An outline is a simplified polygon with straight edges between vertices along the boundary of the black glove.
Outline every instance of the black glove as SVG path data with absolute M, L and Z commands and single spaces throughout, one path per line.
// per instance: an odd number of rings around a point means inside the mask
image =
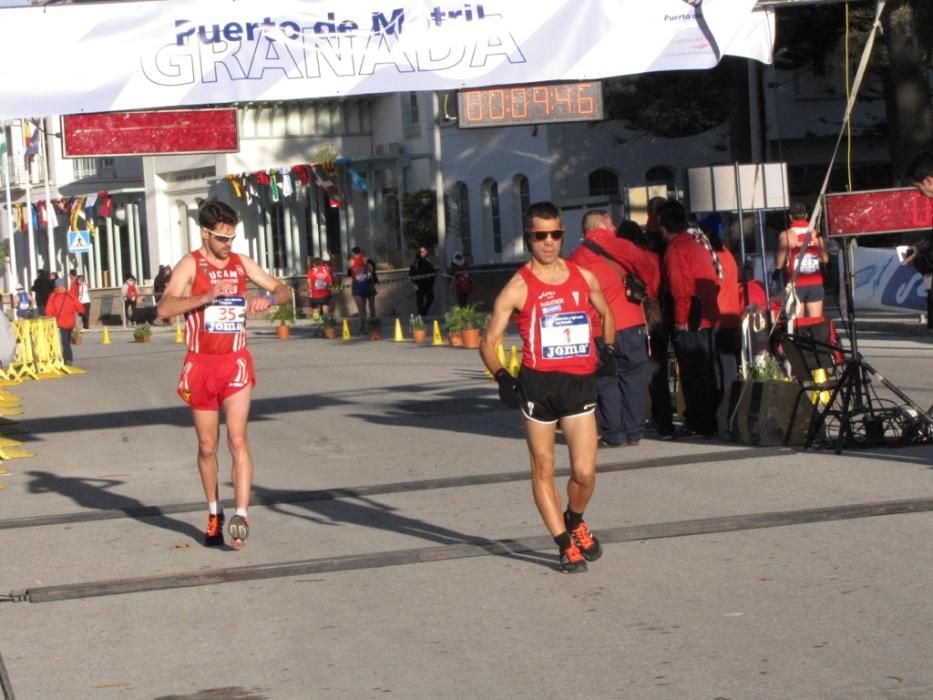
M 498 385 L 498 390 L 499 398 L 509 407 L 515 409 L 520 408 L 521 404 L 522 398 L 519 382 L 506 369 L 502 368 L 495 373 L 494 377 Z
M 774 269 L 771 274 L 771 280 L 776 283 L 783 283 L 783 270 L 779 269 Z
M 600 377 L 617 377 L 617 363 L 615 355 L 616 350 L 613 344 L 604 344 L 599 347 L 596 375 Z

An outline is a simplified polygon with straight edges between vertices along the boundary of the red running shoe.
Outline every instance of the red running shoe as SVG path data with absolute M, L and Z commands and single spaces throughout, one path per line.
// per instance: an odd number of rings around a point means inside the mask
M 602 549 L 598 540 L 590 530 L 585 522 L 581 521 L 576 527 L 572 529 L 568 528 L 572 539 L 579 549 L 583 557 L 588 561 L 596 561 L 602 556 Z M 565 524 L 567 520 L 567 516 L 565 512 Z
M 224 521 L 224 515 L 221 511 L 219 514 L 209 514 L 208 525 L 205 533 L 204 542 L 205 546 L 211 547 L 216 546 L 222 546 L 224 543 L 223 529 Z
M 562 573 L 582 573 L 587 571 L 587 563 L 576 543 L 572 540 L 570 546 L 566 549 L 561 550 L 560 555 L 560 569 Z

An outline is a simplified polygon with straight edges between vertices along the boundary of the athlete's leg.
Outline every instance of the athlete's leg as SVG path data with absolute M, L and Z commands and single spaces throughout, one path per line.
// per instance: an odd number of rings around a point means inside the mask
M 804 306 L 805 310 L 805 317 L 821 317 L 823 314 L 823 299 L 818 301 L 813 301 L 805 302 Z
M 531 464 L 533 498 L 546 527 L 552 536 L 556 536 L 566 531 L 563 519 L 560 496 L 556 486 L 554 474 L 555 466 L 554 446 L 556 430 L 556 423 L 540 423 L 525 419 L 524 423 Z
M 358 313 L 360 324 L 360 330 L 362 331 L 366 329 L 366 298 L 363 296 L 354 295 L 353 297 Z
M 198 442 L 198 452 L 197 463 L 206 499 L 209 502 L 218 500 L 218 487 L 219 467 L 217 459 L 217 450 L 219 439 L 219 412 L 215 410 L 205 410 L 193 409 L 192 411 Z
M 223 407 L 227 432 L 228 446 L 233 460 L 232 471 L 236 508 L 247 508 L 249 504 L 253 472 L 253 464 L 249 448 L 247 433 L 248 417 L 251 399 L 252 386 L 248 386 L 225 398 L 223 402 Z
M 568 497 L 568 509 L 576 513 L 583 513 L 594 492 L 596 477 L 597 432 L 596 421 L 593 413 L 561 418 L 560 423 L 561 429 L 567 442 L 570 454 L 571 474 L 567 487 Z

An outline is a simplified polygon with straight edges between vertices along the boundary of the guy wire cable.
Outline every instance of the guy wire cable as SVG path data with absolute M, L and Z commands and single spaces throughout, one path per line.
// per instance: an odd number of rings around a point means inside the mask
M 803 244 L 804 248 L 808 246 L 823 214 L 823 197 L 827 192 L 833 168 L 837 158 L 842 141 L 846 134 L 849 121 L 870 59 L 877 34 L 881 26 L 881 17 L 884 11 L 887 0 L 878 0 L 875 17 L 863 51 L 850 94 L 848 98 L 843 120 L 829 164 L 809 223 L 808 231 Z M 788 298 L 798 277 L 803 256 L 798 256 L 797 262 L 791 278 L 786 287 Z M 777 327 L 776 323 L 772 328 L 772 335 Z

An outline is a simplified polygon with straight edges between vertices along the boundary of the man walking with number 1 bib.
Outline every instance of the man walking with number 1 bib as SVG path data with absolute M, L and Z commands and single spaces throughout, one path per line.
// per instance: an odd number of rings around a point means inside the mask
M 582 517 L 594 491 L 597 447 L 595 370 L 614 376 L 616 369 L 613 344 L 609 343 L 597 354 L 588 311 L 591 303 L 601 317 L 604 338 L 615 338 L 614 320 L 594 275 L 560 257 L 563 229 L 557 208 L 547 201 L 530 205 L 525 217 L 525 239 L 532 256 L 530 262 L 522 266 L 498 295 L 479 353 L 499 385 L 499 396 L 509 407 L 522 409 L 530 458 L 534 501 L 547 528 L 560 550 L 560 570 L 568 574 L 586 571 L 588 561 L 596 561 L 602 554 L 601 546 Z M 524 344 L 519 378 L 514 380 L 498 359 L 497 351 L 513 313 Z M 570 450 L 571 474 L 567 489 L 568 507 L 564 513 L 555 481 L 555 436 L 558 423 Z
M 219 496 L 219 465 L 217 455 L 219 439 L 219 410 L 224 410 L 228 446 L 233 459 L 232 472 L 236 512 L 229 522 L 229 532 L 235 549 L 244 546 L 249 533 L 248 513 L 253 467 L 247 436 L 247 424 L 252 390 L 255 380 L 252 358 L 246 347 L 246 312 L 262 312 L 272 303 L 266 294 L 257 297 L 247 306 L 247 280 L 272 293 L 276 304 L 291 303 L 291 292 L 283 283 L 266 273 L 250 258 L 232 252 L 238 218 L 233 209 L 223 202 L 212 200 L 204 203 L 197 213 L 203 247 L 185 256 L 175 268 L 158 305 L 158 317 L 162 319 L 184 314 L 187 352 L 177 392 L 191 408 L 198 441 L 198 466 L 209 512 L 205 546 L 224 545 L 223 529 L 224 519 Z

